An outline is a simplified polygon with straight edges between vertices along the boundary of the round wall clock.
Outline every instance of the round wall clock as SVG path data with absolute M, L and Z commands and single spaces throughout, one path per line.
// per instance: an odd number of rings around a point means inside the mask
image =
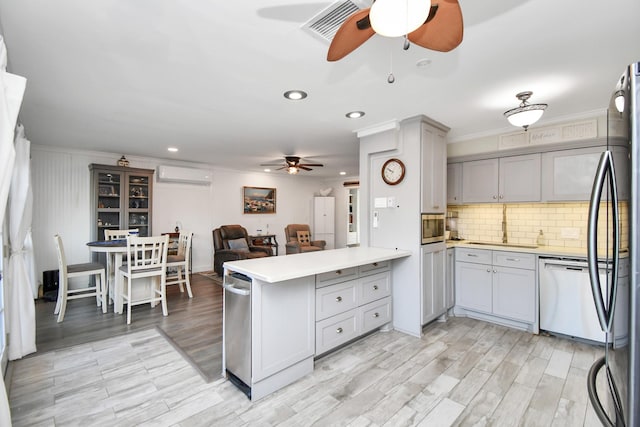
M 383 165 L 381 170 L 382 180 L 389 185 L 395 185 L 399 183 L 404 179 L 405 173 L 405 167 L 404 163 L 400 159 L 393 158 L 386 161 Z

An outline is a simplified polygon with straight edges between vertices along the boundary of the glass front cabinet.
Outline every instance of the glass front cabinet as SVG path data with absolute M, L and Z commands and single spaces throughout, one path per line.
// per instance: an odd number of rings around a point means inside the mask
M 88 166 L 91 171 L 91 189 L 92 211 L 91 222 L 92 226 L 91 237 L 92 241 L 105 240 L 104 229 L 131 229 L 138 228 L 140 236 L 151 236 L 153 174 L 155 170 L 92 164 Z

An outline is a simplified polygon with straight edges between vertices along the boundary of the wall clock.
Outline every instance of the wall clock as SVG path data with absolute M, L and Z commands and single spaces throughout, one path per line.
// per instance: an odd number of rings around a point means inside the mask
M 382 180 L 389 185 L 395 185 L 399 183 L 404 179 L 405 173 L 405 167 L 404 163 L 400 159 L 393 158 L 386 161 L 383 165 L 381 170 Z

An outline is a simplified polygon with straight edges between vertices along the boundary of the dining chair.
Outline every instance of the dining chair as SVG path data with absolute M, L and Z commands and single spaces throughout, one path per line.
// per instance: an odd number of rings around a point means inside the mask
M 105 240 L 109 241 L 114 240 L 124 240 L 130 235 L 138 235 L 140 229 L 136 228 L 131 229 L 122 229 L 118 230 L 110 229 L 105 229 L 104 234 Z M 113 256 L 107 256 L 107 271 L 112 273 L 113 269 L 113 262 L 114 264 Z M 113 299 L 114 290 L 110 288 L 108 290 L 109 302 Z M 128 259 L 125 254 L 123 257 L 123 262 L 127 262 Z
M 104 234 L 105 240 L 124 240 L 130 235 L 139 233 L 139 229 L 136 228 L 134 229 L 115 230 L 107 229 L 104 230 Z
M 57 322 L 62 322 L 65 315 L 68 300 L 90 297 L 95 297 L 97 306 L 102 306 L 103 313 L 107 313 L 106 291 L 106 277 L 105 268 L 102 264 L 93 262 L 78 264 L 67 264 L 63 243 L 60 235 L 56 234 L 54 237 L 58 261 L 59 271 L 59 285 L 57 301 L 54 313 L 58 315 Z M 73 289 L 69 289 L 69 278 L 88 276 L 89 279 L 95 275 L 95 283 L 84 287 Z
M 153 308 L 158 301 L 162 304 L 163 317 L 168 315 L 166 296 L 166 274 L 168 235 L 153 237 L 139 237 L 129 235 L 127 239 L 127 254 L 129 262 L 121 267 L 119 271 L 121 283 L 127 287 L 122 293 L 123 302 L 127 304 L 127 324 L 131 324 L 131 306 L 150 303 Z M 148 281 L 137 280 L 146 278 L 154 278 L 154 283 L 151 287 L 147 298 L 137 295 L 134 301 L 132 291 L 134 283 L 148 284 Z
M 190 271 L 189 267 L 190 263 L 191 242 L 193 233 L 189 232 L 181 231 L 178 240 L 177 254 L 167 256 L 167 268 L 171 269 L 175 268 L 175 273 L 171 272 L 166 279 L 166 286 L 179 284 L 180 292 L 184 292 L 184 287 L 186 286 L 189 298 L 193 298 L 190 282 Z

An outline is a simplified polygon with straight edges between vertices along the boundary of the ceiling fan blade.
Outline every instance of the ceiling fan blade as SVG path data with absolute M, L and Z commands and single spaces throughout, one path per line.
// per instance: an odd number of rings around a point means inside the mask
M 306 171 L 310 171 L 314 169 L 309 168 L 304 165 L 297 165 L 299 166 L 295 166 L 299 169 L 305 170 Z
M 374 30 L 370 26 L 368 17 L 370 8 L 366 8 L 356 12 L 346 19 L 335 34 L 328 51 L 327 58 L 328 61 L 336 61 L 341 59 L 353 51 L 375 34 Z
M 426 23 L 408 35 L 409 40 L 413 43 L 422 47 L 436 51 L 447 52 L 452 50 L 458 46 L 462 41 L 463 37 L 463 21 L 461 9 L 457 0 L 438 0 L 435 16 L 428 18 Z
M 303 164 L 298 164 L 298 166 L 315 167 L 323 167 L 323 164 L 317 164 L 305 163 Z

